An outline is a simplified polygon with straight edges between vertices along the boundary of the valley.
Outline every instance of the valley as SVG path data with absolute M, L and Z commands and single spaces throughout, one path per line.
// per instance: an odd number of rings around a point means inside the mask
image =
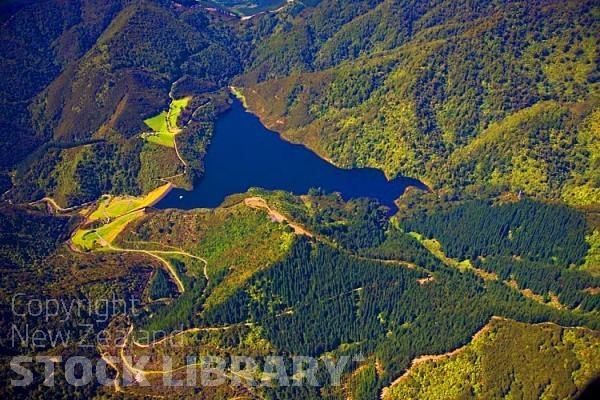
M 157 204 L 157 208 L 180 208 L 185 209 L 205 207 L 215 207 L 221 204 L 227 196 L 244 192 L 253 187 L 257 187 L 274 190 L 286 190 L 296 194 L 308 193 L 311 188 L 340 192 L 345 199 L 364 197 L 375 198 L 391 209 L 395 208 L 394 201 L 410 186 L 426 189 L 425 185 L 415 179 L 400 177 L 390 181 L 377 169 L 341 169 L 325 161 L 303 146 L 289 143 L 281 139 L 277 133 L 267 130 L 256 117 L 245 111 L 239 101 L 234 101 L 230 109 L 216 121 L 213 136 L 204 160 L 204 175 L 191 192 L 184 190 L 173 190 L 162 201 Z
M 595 1 L 461 1 L 363 0 L 251 1 L 91 0 L 34 2 L 17 0 L 1 6 L 0 158 L 0 392 L 8 398 L 336 399 L 577 398 L 592 380 L 600 377 L 600 167 L 599 54 L 600 10 Z M 74 386 L 72 377 L 86 378 L 83 360 L 90 360 L 93 380 Z M 75 358 L 83 368 L 65 363 Z M 66 343 L 51 343 L 58 334 Z

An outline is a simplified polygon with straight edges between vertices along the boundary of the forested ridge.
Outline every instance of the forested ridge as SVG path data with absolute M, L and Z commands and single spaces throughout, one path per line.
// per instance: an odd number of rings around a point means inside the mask
M 319 387 L 263 387 L 247 389 L 255 398 L 375 399 L 419 357 L 463 350 L 442 361 L 419 367 L 406 384 L 388 389 L 389 396 L 504 397 L 534 398 L 544 391 L 572 399 L 600 369 L 596 353 L 600 323 L 600 101 L 599 6 L 594 1 L 304 0 L 283 5 L 281 1 L 98 0 L 29 2 L 19 0 L 0 5 L 0 76 L 0 191 L 0 292 L 1 304 L 0 374 L 5 381 L 16 378 L 7 361 L 15 354 L 78 356 L 76 347 L 17 346 L 8 341 L 11 326 L 70 331 L 77 340 L 85 334 L 79 324 L 91 324 L 94 333 L 126 320 L 138 340 L 143 328 L 163 338 L 181 329 L 198 329 L 183 335 L 184 349 L 159 347 L 153 355 L 252 355 L 262 364 L 267 355 L 362 356 L 342 376 L 342 386 L 332 387 L 323 368 L 318 371 Z M 69 239 L 79 228 L 95 234 L 99 221 L 83 227 L 103 194 L 139 196 L 167 183 L 188 189 L 201 178 L 216 119 L 229 107 L 230 84 L 266 125 L 343 167 L 377 166 L 389 176 L 406 175 L 424 180 L 432 191 L 410 190 L 398 200 L 396 215 L 373 199 L 348 199 L 316 188 L 303 195 L 254 188 L 226 199 L 221 207 L 185 211 L 144 209 L 104 248 L 77 250 Z M 14 293 L 23 293 L 19 306 L 30 299 L 99 300 L 115 296 L 140 300 L 141 312 L 123 319 L 119 308 L 100 322 L 92 312 L 67 321 L 15 317 L 9 307 Z M 50 390 L 38 379 L 28 388 L 1 387 L 9 398 L 99 398 L 152 396 L 222 398 L 231 392 L 195 387 L 190 392 L 133 387 L 118 395 L 112 386 L 68 386 L 59 367 L 56 386 Z M 148 119 L 159 116 L 179 130 L 169 148 L 143 139 Z M 248 207 L 243 199 L 257 196 L 287 219 L 282 224 L 264 209 Z M 88 208 L 62 212 L 42 203 L 29 203 L 47 196 L 64 206 L 93 202 Z M 169 107 L 176 100 L 190 97 L 173 122 Z M 97 359 L 104 350 L 94 338 L 86 355 Z
M 355 389 L 364 398 L 374 398 L 380 389 L 408 366 L 411 359 L 422 353 L 444 353 L 465 344 L 464 340 L 486 324 L 491 315 L 500 315 L 528 322 L 537 322 L 549 319 L 564 325 L 585 323 L 587 317 L 570 315 L 526 299 L 500 282 L 484 282 L 474 274 L 449 270 L 438 261 L 433 267 L 434 281 L 422 285 L 418 281 L 424 274 L 395 265 L 380 264 L 348 258 L 325 246 L 313 247 L 300 242 L 292 251 L 289 259 L 256 276 L 245 290 L 240 290 L 224 304 L 210 310 L 206 315 L 207 321 L 221 324 L 249 321 L 261 324 L 266 339 L 276 347 L 298 354 L 320 355 L 324 352 L 333 352 L 338 355 L 360 351 L 364 354 L 371 354 L 385 372 L 383 376 L 362 377 Z M 285 395 L 286 391 L 282 389 L 275 398 L 293 398 Z M 435 331 L 444 335 L 431 335 Z
M 552 321 L 563 326 L 584 326 L 598 330 L 599 296 L 587 290 L 600 287 L 600 280 L 580 268 L 589 247 L 585 237 L 590 228 L 587 215 L 568 207 L 527 200 L 499 203 L 488 201 L 445 202 L 439 209 L 428 207 L 429 211 L 408 213 L 405 218 L 391 221 L 379 217 L 377 204 L 364 200 L 343 201 L 336 195 L 326 195 L 316 189 L 303 199 L 284 192 L 272 192 L 256 189 L 249 194 L 263 196 L 270 204 L 318 234 L 322 239 L 297 238 L 283 260 L 273 262 L 268 268 L 256 270 L 249 279 L 238 284 L 217 302 L 207 302 L 205 287 L 197 277 L 190 280 L 198 284 L 167 308 L 154 310 L 152 319 L 140 319 L 139 324 L 161 331 L 180 328 L 180 320 L 186 320 L 184 327 L 253 325 L 255 331 L 251 344 L 241 331 L 209 344 L 222 343 L 262 356 L 282 351 L 293 354 L 364 354 L 368 359 L 359 373 L 349 375 L 345 388 L 359 398 L 374 398 L 420 355 L 446 353 L 467 344 L 471 336 L 486 325 L 493 315 L 530 323 Z M 157 214 L 131 230 L 145 233 L 143 239 L 172 243 L 184 232 L 182 221 L 174 211 L 168 218 Z M 449 257 L 470 259 L 475 270 L 455 268 L 428 250 L 412 235 L 411 230 L 436 237 Z M 279 388 L 266 390 L 268 398 L 335 398 L 340 394 L 335 389 Z M 230 221 L 226 231 L 213 227 L 210 231 L 230 235 L 245 230 L 245 222 Z M 238 245 L 247 248 L 253 237 L 249 231 L 247 236 L 238 237 Z M 498 240 L 497 235 L 508 235 L 513 229 L 516 242 Z M 361 232 L 373 241 L 354 240 L 353 231 Z M 209 272 L 223 262 L 235 266 L 235 259 L 218 259 Z M 460 229 L 478 232 L 469 240 L 462 237 Z M 216 278 L 217 286 L 235 275 L 226 273 Z M 577 367 L 559 379 L 575 379 Z M 207 238 L 201 238 L 198 250 L 207 249 Z M 267 244 L 274 248 L 282 246 L 279 238 Z M 195 242 L 185 239 L 186 248 L 193 249 Z M 235 198 L 224 208 L 237 207 Z M 207 291 L 214 291 L 212 280 Z M 484 278 L 479 271 L 490 272 Z M 376 364 L 379 372 L 371 373 Z M 457 245 L 465 240 L 464 248 Z
M 519 202 L 494 205 L 482 200 L 466 202 L 448 210 L 436 212 L 431 215 L 424 213 L 413 216 L 402 224 L 406 230 L 418 232 L 441 241 L 446 254 L 461 259 L 495 256 L 499 255 L 521 257 L 533 260 L 554 263 L 567 267 L 572 264 L 577 265 L 581 264 L 588 248 L 584 238 L 588 226 L 583 214 L 567 206 L 541 203 L 526 199 Z
M 584 234 L 589 228 L 587 215 L 563 206 L 529 201 L 497 204 L 477 201 L 444 204 L 440 209 L 431 208 L 429 214 L 410 213 L 399 219 L 381 219 L 378 203 L 361 199 L 344 203 L 339 197 L 315 191 L 302 198 L 283 192 L 256 190 L 248 195 L 263 195 L 269 203 L 320 233 L 318 238 L 295 237 L 287 226 L 271 221 L 264 211 L 252 209 L 233 197 L 226 206 L 214 210 L 154 211 L 127 228 L 120 240 L 120 246 L 164 249 L 173 246 L 207 259 L 206 271 L 199 261 L 175 254 L 167 257 L 181 277 L 186 291 L 178 295 L 171 278 L 156 262 L 141 256 L 122 258 L 116 252 L 77 254 L 60 245 L 71 221 L 42 214 L 34 209 L 14 215 L 10 208 L 2 212 L 4 232 L 14 232 L 14 218 L 20 218 L 23 230 L 58 232 L 58 239 L 22 260 L 15 258 L 14 271 L 6 274 L 3 286 L 10 291 L 20 289 L 35 297 L 35 288 L 26 283 L 29 277 L 48 284 L 43 296 L 103 296 L 117 289 L 120 296 L 136 295 L 149 306 L 134 318 L 136 326 L 165 334 L 184 328 L 236 327 L 218 335 L 192 334 L 186 348 L 219 349 L 223 355 L 249 354 L 259 358 L 269 354 L 348 355 L 363 354 L 365 361 L 353 364 L 343 379 L 344 389 L 329 387 L 325 370 L 318 373 L 322 387 L 262 388 L 258 395 L 267 398 L 339 398 L 350 392 L 358 398 L 375 398 L 421 354 L 442 354 L 468 344 L 472 335 L 484 327 L 494 315 L 527 323 L 553 322 L 559 325 L 600 329 L 598 295 L 585 290 L 600 287 L 600 281 L 579 268 L 584 259 L 577 253 L 564 252 L 553 235 L 539 235 L 537 218 L 545 218 L 549 232 L 556 228 L 572 240 L 571 248 L 589 250 Z M 421 231 L 425 236 L 435 232 L 448 256 L 471 258 L 474 267 L 497 275 L 497 280 L 482 276 L 475 270 L 459 270 L 427 249 L 410 231 Z M 520 243 L 535 242 L 536 255 L 529 246 L 517 247 L 502 241 L 491 250 L 484 238 L 494 238 L 505 224 L 521 235 Z M 465 229 L 477 228 L 479 233 L 464 249 L 453 245 L 455 227 L 448 221 L 454 221 Z M 3 248 L 3 254 L 28 251 L 27 238 L 21 234 Z M 574 363 L 568 375 L 559 375 L 578 391 L 583 386 Z M 545 299 L 533 299 L 516 289 L 528 289 Z M 98 395 L 110 389 L 84 388 Z M 356 240 L 355 231 L 374 240 Z M 544 353 L 530 355 L 543 364 Z M 556 295 L 561 306 L 557 308 L 549 298 Z M 62 329 L 76 329 L 78 319 Z M 28 320 L 47 327 L 48 322 Z M 587 334 L 576 340 L 592 340 Z M 573 259 L 571 268 L 563 261 Z M 516 280 L 516 288 L 508 283 Z
M 481 184 L 543 198 L 560 198 L 571 204 L 592 204 L 598 202 L 598 73 L 598 7 L 593 1 L 475 2 L 376 0 L 293 2 L 279 11 L 242 21 L 223 12 L 210 12 L 190 2 L 152 1 L 121 1 L 102 6 L 91 0 L 65 4 L 51 0 L 40 6 L 26 3 L 11 13 L 3 28 L 4 75 L 15 77 L 2 87 L 3 126 L 21 138 L 15 145 L 8 136 L 0 142 L 7 150 L 2 167 L 5 174 L 15 170 L 13 198 L 20 201 L 50 195 L 69 205 L 95 196 L 86 188 L 98 184 L 101 192 L 136 194 L 157 186 L 156 167 L 181 173 L 172 164 L 174 155 L 159 154 L 138 138 L 144 127 L 142 120 L 168 106 L 168 94 L 197 96 L 184 118 L 196 120 L 179 140 L 182 147 L 193 143 L 193 158 L 202 158 L 212 133 L 212 121 L 223 108 L 222 97 L 213 95 L 231 83 L 241 86 L 250 108 L 268 125 L 289 139 L 303 143 L 342 166 L 373 166 L 383 169 L 389 177 L 403 174 L 422 179 L 433 187 L 460 190 Z M 94 138 L 106 140 L 108 144 L 64 150 L 43 147 L 45 142 L 66 143 Z M 177 185 L 190 185 L 203 174 L 201 165 L 190 168 L 189 175 Z M 208 102 L 217 114 L 197 107 Z M 243 2 L 226 2 L 225 6 L 243 6 Z M 41 16 L 57 23 L 43 24 Z M 98 161 L 104 166 L 93 170 Z
M 373 166 L 383 169 L 389 177 L 401 174 L 422 178 L 436 188 L 463 188 L 480 184 L 546 198 L 561 198 L 572 204 L 598 203 L 597 149 L 598 125 L 598 7 L 591 1 L 556 2 L 552 1 L 455 2 L 387 1 L 320 2 L 316 7 L 256 21 L 256 29 L 267 37 L 253 51 L 252 65 L 238 81 L 246 90 L 249 107 L 270 127 L 292 140 L 304 143 L 342 166 Z
M 577 382 L 581 376 L 575 370 L 582 365 L 590 365 L 598 362 L 598 335 L 594 334 L 581 341 L 585 331 L 577 328 L 563 328 L 549 324 L 530 325 L 497 318 L 492 321 L 484 332 L 470 344 L 463 348 L 456 354 L 436 362 L 428 362 L 416 368 L 390 389 L 385 399 L 403 399 L 408 398 L 431 399 L 467 397 L 488 398 L 500 398 L 504 396 L 516 396 L 524 398 L 538 398 L 547 395 L 559 398 L 570 397 L 576 390 Z M 554 362 L 541 363 L 537 356 L 539 345 L 548 350 Z M 536 368 L 536 374 L 530 374 L 532 368 Z
M 560 303 L 572 309 L 578 308 L 585 311 L 600 310 L 600 297 L 586 291 L 600 287 L 600 280 L 581 270 L 586 255 L 591 250 L 585 236 L 591 229 L 583 213 L 563 205 L 552 205 L 528 200 L 495 205 L 482 200 L 465 202 L 445 210 L 437 210 L 430 214 L 424 213 L 415 214 L 401 223 L 406 231 L 418 232 L 440 241 L 444 253 L 459 260 L 471 260 L 476 267 L 495 274 L 503 281 L 516 281 L 519 288 L 531 290 L 547 299 L 551 294 L 556 295 Z
M 40 4 L 23 4 L 3 24 L 1 46 L 5 61 L 1 66 L 3 75 L 13 77 L 2 81 L 2 129 L 5 135 L 0 142 L 6 157 L 1 158 L 3 173 L 11 175 L 15 188 L 10 194 L 14 201 L 36 200 L 46 195 L 55 197 L 60 204 L 71 205 L 93 200 L 106 193 L 136 195 L 161 185 L 158 178 L 181 173 L 175 153 L 155 151 L 157 146 L 140 140 L 140 134 L 148 129 L 142 121 L 166 108 L 171 100 L 192 94 L 197 97 L 190 104 L 179 124 L 189 127 L 181 136 L 183 152 L 191 160 L 187 176 L 176 184 L 188 187 L 202 173 L 201 158 L 212 132 L 212 122 L 223 107 L 223 95 L 218 93 L 232 76 L 240 72 L 243 51 L 235 22 L 224 14 L 210 14 L 200 7 L 178 6 L 169 1 L 119 1 L 107 3 L 86 0 L 73 2 L 47 1 Z

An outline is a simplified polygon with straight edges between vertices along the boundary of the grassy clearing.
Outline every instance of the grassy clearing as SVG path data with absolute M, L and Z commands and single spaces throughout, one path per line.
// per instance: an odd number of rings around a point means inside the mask
M 82 250 L 87 251 L 94 250 L 112 243 L 130 222 L 144 215 L 144 208 L 153 205 L 165 194 L 170 190 L 172 184 L 168 183 L 152 191 L 144 196 L 138 197 L 112 197 L 101 200 L 98 207 L 88 218 L 86 222 L 89 224 L 98 221 L 106 221 L 103 225 L 97 228 L 87 229 L 79 229 L 73 236 L 71 240 L 73 244 Z
M 109 243 L 112 243 L 116 238 L 123 230 L 128 223 L 143 216 L 145 211 L 139 210 L 132 213 L 127 214 L 121 217 L 116 219 L 112 222 L 101 227 L 97 229 L 97 233 L 104 239 Z
M 420 234 L 416 232 L 409 232 L 408 234 L 416 239 L 430 252 L 437 258 L 445 264 L 452 267 L 459 269 L 461 271 L 472 268 L 472 266 L 469 260 L 460 261 L 456 259 L 448 257 L 441 248 L 441 245 L 439 241 L 435 239 L 427 239 Z
M 162 132 L 151 135 L 145 138 L 148 142 L 167 147 L 171 148 L 175 148 L 175 135 L 168 132 Z
M 192 97 L 184 97 L 184 98 L 172 101 L 170 106 L 170 110 L 168 122 L 170 127 L 173 129 L 177 129 L 177 123 L 179 116 L 183 110 L 188 104 Z
M 484 280 L 498 280 L 498 276 L 496 274 L 485 271 L 485 270 L 474 267 L 470 260 L 466 259 L 461 261 L 457 259 L 449 257 L 445 254 L 441 247 L 441 243 L 436 239 L 427 239 L 422 235 L 416 232 L 409 232 L 408 234 L 416 239 L 432 254 L 446 265 L 457 269 L 462 272 L 468 270 L 472 271 Z
M 113 220 L 113 221 L 95 229 L 79 229 L 72 238 L 72 243 L 80 249 L 84 251 L 89 251 L 101 248 L 113 242 L 129 223 L 143 216 L 145 211 L 140 210 L 133 212 L 131 212 Z
M 145 120 L 144 122 L 151 130 L 152 128 L 153 133 L 144 135 L 144 139 L 149 142 L 168 147 L 173 148 L 175 147 L 175 133 L 170 130 L 167 123 L 168 119 L 168 113 L 164 111 L 158 115 L 154 117 Z
M 155 132 L 164 132 L 168 131 L 167 121 L 168 111 L 162 111 L 161 113 L 153 117 L 144 120 L 144 123 Z
M 153 117 L 144 120 L 144 122 L 152 131 L 152 133 L 144 133 L 143 138 L 149 142 L 168 147 L 175 148 L 175 135 L 179 133 L 181 129 L 177 125 L 177 121 L 182 111 L 188 104 L 192 97 L 184 97 L 184 98 L 172 101 L 168 112 L 164 111 Z
M 126 196 L 120 197 L 112 197 L 101 200 L 97 209 L 92 213 L 88 219 L 88 222 L 99 220 L 110 220 L 122 216 L 135 210 L 153 205 L 171 188 L 171 184 L 166 184 L 141 197 Z

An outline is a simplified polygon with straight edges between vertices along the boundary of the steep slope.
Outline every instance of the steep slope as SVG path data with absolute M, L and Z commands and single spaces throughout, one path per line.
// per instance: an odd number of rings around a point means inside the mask
M 156 153 L 151 145 L 141 140 L 139 135 L 147 129 L 143 120 L 167 108 L 172 99 L 190 94 L 197 96 L 182 114 L 185 119 L 181 126 L 190 124 L 186 139 L 201 152 L 210 133 L 216 103 L 192 117 L 193 110 L 211 100 L 202 94 L 215 91 L 240 70 L 238 39 L 227 17 L 209 13 L 199 6 L 186 7 L 167 1 L 134 1 L 97 6 L 94 1 L 68 3 L 49 1 L 42 8 L 32 5 L 19 10 L 5 23 L 11 28 L 3 32 L 14 51 L 13 63 L 2 63 L 8 74 L 13 74 L 16 86 L 4 79 L 7 102 L 20 101 L 20 118 L 17 122 L 5 112 L 2 119 L 8 128 L 18 124 L 17 136 L 21 138 L 12 158 L 7 157 L 3 166 L 6 172 L 16 167 L 15 190 L 10 194 L 18 202 L 48 195 L 55 196 L 61 204 L 72 204 L 96 199 L 103 193 L 123 193 L 136 194 L 160 185 L 159 177 L 148 171 L 160 163 L 165 175 L 180 175 L 185 165 L 180 165 L 174 149 L 170 157 Z M 47 19 L 37 30 L 23 30 L 23 19 L 42 16 L 45 11 Z M 19 43 L 37 42 L 38 36 L 42 39 L 37 45 L 29 44 L 23 49 L 17 47 Z M 206 63 L 212 59 L 221 59 L 222 65 Z M 10 146 L 12 141 L 6 138 L 2 145 Z M 206 122 L 203 130 L 197 126 L 199 122 Z
M 532 349 L 527 356 L 535 365 L 558 360 L 581 359 L 581 369 L 574 362 L 558 372 L 554 369 L 543 372 L 553 380 L 552 390 L 565 390 L 559 381 L 569 383 L 569 394 L 577 393 L 597 371 L 594 354 L 581 354 L 588 340 L 595 345 L 599 332 L 572 328 L 569 333 L 585 332 L 585 338 L 575 337 L 572 342 L 579 347 L 575 352 L 560 347 L 554 334 L 550 338 L 530 323 L 552 321 L 564 326 L 581 326 L 598 329 L 598 296 L 586 303 L 567 303 L 560 309 L 531 297 L 500 279 L 484 274 L 474 268 L 460 269 L 447 264 L 404 231 L 380 222 L 377 210 L 360 201 L 345 203 L 334 195 L 294 196 L 288 193 L 253 190 L 249 194 L 233 196 L 223 206 L 210 210 L 171 210 L 151 213 L 127 227 L 118 241 L 121 246 L 138 249 L 164 249 L 163 254 L 182 251 L 203 258 L 205 265 L 185 257 L 173 261 L 186 286 L 186 292 L 167 306 L 155 304 L 151 313 L 135 320 L 136 328 L 160 333 L 184 331 L 181 344 L 167 340 L 131 349 L 133 355 L 185 354 L 194 351 L 217 348 L 223 354 L 244 354 L 259 358 L 272 354 L 299 354 L 317 357 L 361 354 L 366 360 L 348 367 L 340 386 L 331 386 L 326 375 L 319 376 L 322 388 L 302 387 L 255 388 L 257 396 L 271 398 L 374 398 L 411 364 L 412 360 L 424 354 L 446 354 L 464 346 L 495 314 L 527 323 L 510 322 L 525 333 L 502 339 L 514 344 L 547 341 L 561 352 L 542 352 Z M 585 248 L 581 213 L 561 206 L 521 202 L 511 206 L 520 211 L 506 210 L 505 217 L 516 214 L 514 243 L 497 242 L 497 252 L 513 252 L 519 245 L 547 259 L 561 259 L 557 226 L 563 226 L 571 249 Z M 597 287 L 598 281 L 586 273 L 557 266 L 552 269 L 535 267 L 549 277 L 561 268 L 568 273 L 559 279 L 550 279 L 555 286 L 565 286 L 558 294 L 561 300 L 585 287 Z M 247 197 L 258 198 L 292 223 L 311 232 L 310 236 L 292 233 L 292 229 L 243 199 Z M 493 236 L 503 218 L 484 218 L 477 220 L 480 230 Z M 502 383 L 539 382 L 536 375 L 520 369 L 518 377 L 502 376 Z M 519 353 L 513 351 L 507 356 L 501 372 L 517 366 Z M 513 269 L 520 286 L 528 287 L 527 272 Z M 493 357 L 501 346 L 492 341 L 481 357 Z M 539 233 L 541 220 L 556 220 L 546 227 L 546 236 Z M 569 276 L 574 277 L 585 286 L 572 287 Z M 163 394 L 160 383 L 155 383 L 151 393 Z M 492 381 L 486 389 L 492 392 L 502 386 Z M 530 277 L 541 285 L 547 283 L 533 272 Z M 488 365 L 482 374 L 494 376 Z M 450 256 L 455 256 L 450 247 L 445 248 Z M 529 255 L 518 251 L 525 261 Z M 447 237 L 441 236 L 443 244 L 448 244 Z M 402 229 L 411 227 L 402 221 Z M 518 229 L 516 223 L 530 229 Z M 493 252 L 486 259 L 492 261 Z
M 89 0 L 85 2 L 61 2 L 55 1 L 33 2 L 14 2 L 5 6 L 0 34 L 0 51 L 4 59 L 0 66 L 0 71 L 4 77 L 11 77 L 0 82 L 1 132 L 0 143 L 3 156 L 0 162 L 0 168 L 11 167 L 39 144 L 49 140 L 53 134 L 37 128 L 33 122 L 31 106 L 36 102 L 36 96 L 64 70 L 68 63 L 75 60 L 89 50 L 97 38 L 123 6 L 125 1 L 106 2 Z M 16 136 L 21 140 L 13 140 Z
M 383 399 L 435 399 L 476 398 L 497 399 L 507 397 L 531 398 L 550 397 L 567 399 L 572 398 L 599 373 L 600 349 L 600 337 L 598 332 L 575 328 L 565 328 L 552 324 L 531 325 L 494 317 L 489 324 L 479 332 L 470 344 L 446 356 L 421 357 L 406 374 L 401 377 L 388 389 L 384 390 Z
M 597 157 L 597 150 L 591 143 L 598 139 L 597 121 L 600 63 L 598 56 L 599 8 L 594 2 L 508 1 L 503 3 L 382 1 L 337 2 L 332 0 L 304 10 L 275 16 L 254 25 L 258 33 L 268 28 L 269 36 L 255 49 L 252 67 L 239 81 L 251 110 L 259 114 L 265 123 L 291 140 L 305 143 L 324 156 L 345 167 L 369 165 L 381 168 L 390 176 L 406 174 L 426 179 L 434 186 L 464 187 L 473 184 L 495 185 L 501 190 L 519 190 L 544 197 L 559 197 L 578 190 L 583 202 L 598 202 L 597 182 L 590 170 Z M 483 142 L 487 149 L 503 146 L 502 154 L 484 152 Z
M 376 0 L 294 2 L 283 10 L 240 23 L 219 13 L 209 14 L 200 7 L 164 1 L 131 1 L 102 5 L 90 0 L 76 3 L 44 2 L 42 6 L 25 5 L 3 22 L 3 45 L 8 61 L 2 64 L 5 74 L 16 79 L 3 81 L 3 132 L 14 132 L 19 139 L 3 138 L 5 174 L 18 166 L 12 198 L 21 201 L 53 194 L 65 205 L 93 199 L 103 192 L 136 194 L 159 184 L 155 170 L 164 168 L 171 176 L 182 174 L 174 153 L 159 154 L 136 137 L 145 129 L 142 120 L 167 108 L 168 93 L 197 95 L 186 115 L 209 100 L 202 94 L 220 88 L 242 70 L 242 59 L 250 64 L 235 84 L 243 87 L 249 106 L 268 125 L 293 141 L 302 142 L 341 166 L 373 166 L 383 169 L 389 177 L 404 174 L 421 178 L 434 187 L 461 188 L 483 184 L 500 191 L 520 191 L 542 197 L 560 197 L 574 204 L 598 203 L 597 161 L 599 60 L 598 55 L 598 7 L 592 2 L 517 1 L 477 4 L 471 2 Z M 210 123 L 181 138 L 181 147 L 193 142 L 194 154 L 203 154 L 210 132 Z M 210 122 L 215 114 L 206 109 L 197 120 Z M 33 17 L 34 24 L 25 30 L 23 20 Z M 41 15 L 47 15 L 52 24 L 44 24 Z M 190 184 L 190 175 L 177 184 Z M 501 147 L 501 154 L 488 150 Z
M 451 358 L 413 370 L 407 384 L 390 389 L 399 396 L 453 393 L 445 385 L 455 379 L 463 382 L 458 394 L 493 397 L 500 391 L 535 399 L 541 390 L 562 397 L 575 394 L 597 372 L 600 298 L 598 269 L 600 156 L 598 55 L 599 9 L 595 1 L 572 1 L 328 0 L 296 1 L 280 11 L 242 21 L 220 12 L 209 12 L 192 0 L 46 1 L 0 7 L 2 61 L 0 91 L 1 185 L 10 174 L 15 187 L 6 197 L 21 203 L 49 195 L 62 205 L 96 200 L 104 193 L 137 195 L 163 184 L 163 189 L 147 197 L 110 197 L 91 205 L 50 215 L 40 205 L 0 205 L 0 295 L 3 307 L 0 374 L 6 382 L 17 377 L 8 360 L 12 355 L 81 355 L 81 348 L 16 346 L 8 341 L 12 325 L 73 333 L 75 344 L 83 334 L 80 324 L 93 323 L 89 356 L 98 359 L 103 352 L 123 361 L 125 352 L 105 344 L 96 333 L 121 325 L 139 342 L 125 350 L 132 356 L 151 355 L 153 361 L 137 370 L 158 368 L 159 355 L 176 355 L 180 364 L 188 355 L 255 356 L 262 365 L 268 355 L 356 357 L 343 372 L 341 385 L 335 387 L 322 367 L 317 373 L 321 386 L 165 387 L 162 374 L 152 374 L 152 387 L 132 385 L 116 396 L 233 398 L 238 395 L 264 398 L 375 398 L 417 359 L 451 352 Z M 342 166 L 380 166 L 388 175 L 411 174 L 433 185 L 463 191 L 483 186 L 592 206 L 584 211 L 557 204 L 505 196 L 463 202 L 447 193 L 408 194 L 392 221 L 375 200 L 350 200 L 315 190 L 302 196 L 256 189 L 232 197 L 216 209 L 142 211 L 173 183 L 187 185 L 202 172 L 202 159 L 212 133 L 212 120 L 228 106 L 225 88 L 236 77 L 248 104 L 268 124 L 291 140 L 303 142 Z M 135 299 L 142 307 L 128 316 L 85 314 L 71 320 L 17 315 L 7 306 L 19 292 L 19 308 L 32 299 Z M 54 388 L 46 388 L 38 367 L 35 384 L 24 388 L 6 385 L 0 391 L 9 397 L 114 397 L 119 385 L 73 387 L 64 381 L 64 369 L 59 364 Z M 166 146 L 151 142 L 149 129 L 171 135 Z M 220 0 L 223 6 L 252 9 L 250 1 Z M 141 342 L 144 333 L 173 340 Z M 255 1 L 258 7 L 269 7 L 277 1 Z M 523 359 L 540 370 L 525 371 Z M 469 346 L 472 336 L 487 326 Z

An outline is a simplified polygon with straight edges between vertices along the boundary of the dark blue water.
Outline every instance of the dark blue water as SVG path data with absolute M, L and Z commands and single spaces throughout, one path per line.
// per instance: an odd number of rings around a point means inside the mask
M 398 198 L 409 185 L 423 189 L 427 189 L 420 181 L 402 176 L 389 182 L 380 170 L 368 168 L 352 169 L 342 169 L 334 166 L 303 146 L 289 143 L 280 138 L 278 134 L 265 128 L 256 116 L 245 111 L 240 102 L 235 100 L 230 110 L 221 116 L 216 123 L 215 131 L 205 159 L 205 174 L 192 191 L 174 190 L 158 203 L 157 208 L 214 208 L 221 204 L 227 195 L 246 192 L 251 187 L 286 190 L 295 194 L 306 194 L 310 188 L 320 188 L 326 192 L 340 192 L 345 200 L 361 197 L 375 198 L 381 203 L 395 210 L 394 200 Z

